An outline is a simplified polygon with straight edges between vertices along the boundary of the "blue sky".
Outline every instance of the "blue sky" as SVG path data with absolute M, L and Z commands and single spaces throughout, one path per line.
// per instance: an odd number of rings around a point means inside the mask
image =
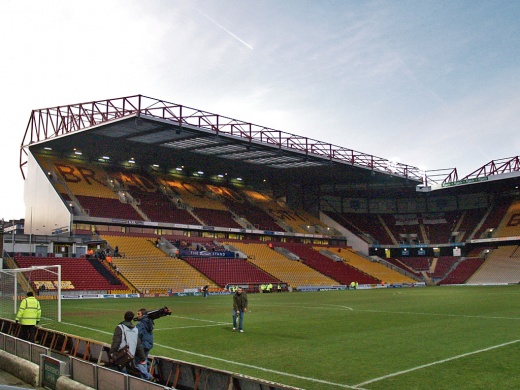
M 0 217 L 7 219 L 24 217 L 23 182 L 19 167 L 19 148 L 32 109 L 141 94 L 300 135 L 429 170 L 456 167 L 461 178 L 490 161 L 520 155 L 520 1 L 283 1 L 277 0 L 149 1 L 23 1 L 3 0 L 0 4 L 0 41 L 3 61 L 0 70 L 2 133 L 0 157 L 4 187 L 0 194 Z

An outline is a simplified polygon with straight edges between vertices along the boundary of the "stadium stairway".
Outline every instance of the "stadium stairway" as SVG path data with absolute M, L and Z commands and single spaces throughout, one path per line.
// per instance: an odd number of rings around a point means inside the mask
M 87 259 L 92 266 L 112 285 L 123 288 L 125 287 L 122 282 L 105 267 L 106 266 L 99 261 L 101 260 L 95 259 Z

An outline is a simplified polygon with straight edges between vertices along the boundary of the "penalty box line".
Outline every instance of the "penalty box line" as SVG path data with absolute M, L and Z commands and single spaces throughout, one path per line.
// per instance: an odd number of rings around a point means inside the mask
M 393 377 L 409 373 L 415 371 L 430 367 L 436 365 L 463 358 L 469 356 L 489 351 L 510 345 L 520 342 L 520 339 L 512 341 L 489 347 L 475 351 L 470 352 L 458 355 L 448 358 L 415 367 L 376 378 L 363 382 L 353 386 L 355 388 L 366 385 Z

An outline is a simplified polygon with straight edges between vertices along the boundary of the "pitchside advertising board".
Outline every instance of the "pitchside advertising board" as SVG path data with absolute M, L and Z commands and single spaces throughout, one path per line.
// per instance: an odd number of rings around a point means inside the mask
M 145 293 L 139 294 L 135 293 L 129 294 L 70 294 L 62 295 L 62 299 L 72 300 L 75 299 L 104 299 L 127 298 L 141 298 L 164 297 L 171 297 L 198 296 L 202 296 L 202 292 L 196 291 L 177 292 L 159 293 Z M 220 292 L 210 292 L 210 295 L 228 295 L 232 293 L 229 291 L 224 291 Z

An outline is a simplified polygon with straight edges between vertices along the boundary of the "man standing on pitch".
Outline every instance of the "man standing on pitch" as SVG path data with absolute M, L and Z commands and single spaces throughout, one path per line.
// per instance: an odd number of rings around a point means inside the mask
M 35 298 L 33 292 L 29 291 L 26 298 L 22 300 L 20 304 L 19 309 L 15 318 L 16 322 L 21 324 L 20 338 L 33 343 L 35 341 L 36 325 L 40 322 L 41 314 L 41 309 L 39 301 Z
M 247 310 L 248 302 L 247 293 L 239 286 L 236 291 L 233 295 L 233 313 L 232 311 L 233 319 L 233 331 L 237 330 L 237 316 L 239 317 L 239 321 L 238 328 L 239 332 L 243 332 L 243 324 L 244 314 Z

